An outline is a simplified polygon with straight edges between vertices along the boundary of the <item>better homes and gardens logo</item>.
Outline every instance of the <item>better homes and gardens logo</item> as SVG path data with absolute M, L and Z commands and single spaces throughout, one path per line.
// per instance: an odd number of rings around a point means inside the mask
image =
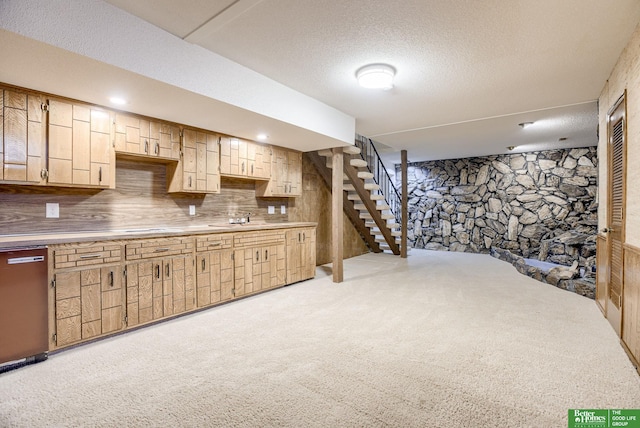
M 570 409 L 568 413 L 568 428 L 610 428 L 615 427 L 640 428 L 640 409 Z

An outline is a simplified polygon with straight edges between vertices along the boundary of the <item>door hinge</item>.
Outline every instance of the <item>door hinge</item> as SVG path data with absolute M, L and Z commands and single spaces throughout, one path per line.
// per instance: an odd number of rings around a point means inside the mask
M 51 288 L 55 288 L 56 286 L 56 279 L 54 279 L 56 278 L 52 279 L 51 284 Z
M 621 309 L 622 305 L 622 297 L 623 296 L 619 295 L 619 305 L 618 305 Z
M 49 104 L 47 103 L 41 103 L 41 110 L 45 112 L 49 112 Z
M 231 260 L 235 260 L 235 253 L 232 253 L 231 256 Z
M 126 279 L 127 275 L 127 267 L 124 267 L 123 272 L 123 277 L 125 277 Z
M 55 332 L 52 336 L 52 341 L 57 344 L 57 335 Z
M 125 315 L 124 319 L 124 323 L 127 327 L 128 325 L 128 316 Z

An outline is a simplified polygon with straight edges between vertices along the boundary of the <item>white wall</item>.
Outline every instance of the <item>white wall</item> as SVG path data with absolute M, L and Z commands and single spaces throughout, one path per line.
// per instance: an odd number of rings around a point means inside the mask
M 627 145 L 626 160 L 627 164 L 626 179 L 626 211 L 625 215 L 626 233 L 625 241 L 629 244 L 640 247 L 640 27 L 639 25 L 621 55 L 602 91 L 599 100 L 599 144 L 598 148 L 599 164 L 599 208 L 598 213 L 600 230 L 608 225 L 608 208 L 607 204 L 608 190 L 607 112 L 626 89 L 627 117 Z

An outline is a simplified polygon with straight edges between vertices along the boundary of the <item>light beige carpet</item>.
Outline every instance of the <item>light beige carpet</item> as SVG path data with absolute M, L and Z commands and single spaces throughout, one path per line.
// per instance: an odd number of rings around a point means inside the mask
M 316 279 L 53 355 L 45 362 L 0 375 L 0 427 L 495 427 L 566 427 L 568 408 L 640 408 L 640 380 L 614 333 L 591 300 L 519 275 L 511 265 L 485 255 L 413 250 L 406 261 L 395 256 L 370 254 L 345 261 L 345 283 L 333 285 L 328 267 L 319 267 Z

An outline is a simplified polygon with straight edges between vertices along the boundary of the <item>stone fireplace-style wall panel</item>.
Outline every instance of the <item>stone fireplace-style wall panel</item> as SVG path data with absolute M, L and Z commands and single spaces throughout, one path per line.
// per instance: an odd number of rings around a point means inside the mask
M 411 163 L 408 167 L 409 222 L 408 231 L 409 243 L 413 248 L 488 253 L 493 246 L 527 258 L 538 258 L 542 246 L 543 260 L 570 266 L 575 260 L 588 271 L 595 262 L 595 235 L 597 231 L 597 147 L 588 147 L 462 159 Z M 397 178 L 401 173 L 397 165 Z

